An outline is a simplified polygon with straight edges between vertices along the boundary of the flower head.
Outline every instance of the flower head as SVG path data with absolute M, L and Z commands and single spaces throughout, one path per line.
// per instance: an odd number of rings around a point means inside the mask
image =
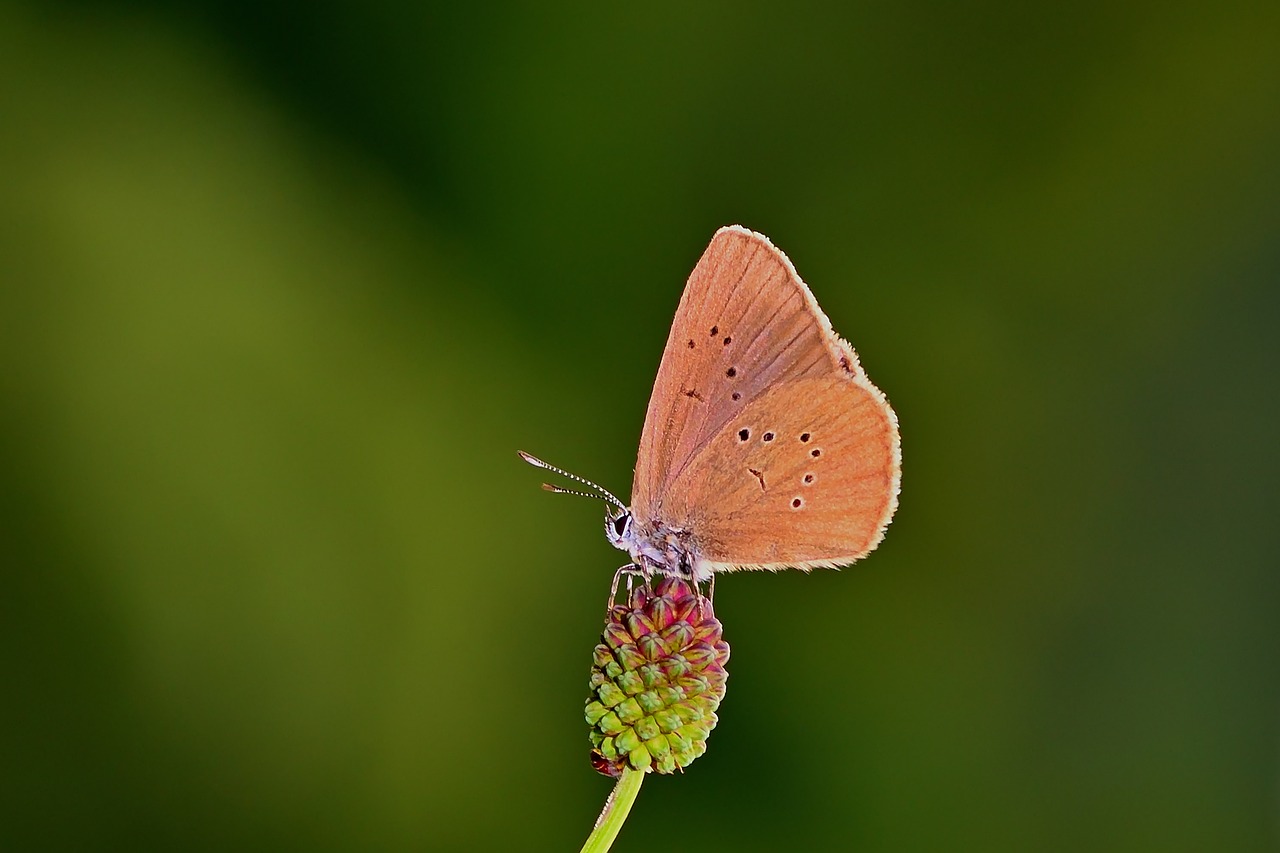
M 591 727 L 592 765 L 604 775 L 619 776 L 624 768 L 668 774 L 684 768 L 705 751 L 707 738 L 719 719 L 715 713 L 725 694 L 729 648 L 722 638 L 722 624 L 715 618 L 711 603 L 686 581 L 665 576 L 651 587 L 644 585 L 633 591 L 628 602 L 614 606 L 608 615 L 601 643 L 595 647 L 585 718 Z

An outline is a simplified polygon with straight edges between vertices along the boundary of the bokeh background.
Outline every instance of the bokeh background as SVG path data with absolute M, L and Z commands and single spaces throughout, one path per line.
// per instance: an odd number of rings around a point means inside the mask
M 544 494 L 514 451 L 526 448 L 626 494 L 649 389 L 684 279 L 716 227 L 737 221 L 768 234 L 789 254 L 901 415 L 905 456 L 902 506 L 881 549 L 851 570 L 725 579 L 716 602 L 734 650 L 728 694 L 708 754 L 680 778 L 650 778 L 615 849 L 794 850 L 1275 850 L 1280 843 L 1280 7 L 1273 3 L 874 3 L 780 9 L 771 4 L 457 4 L 0 0 L 0 849 L 11 850 L 473 851 L 578 849 L 611 785 L 590 770 L 581 706 L 609 579 L 621 556 L 603 541 L 599 506 Z

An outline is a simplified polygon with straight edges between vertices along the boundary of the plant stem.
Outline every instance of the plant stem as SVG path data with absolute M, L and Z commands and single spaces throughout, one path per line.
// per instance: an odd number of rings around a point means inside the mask
M 580 853 L 604 853 L 608 851 L 626 819 L 634 802 L 646 774 L 642 771 L 638 771 L 626 768 L 613 789 L 601 813 L 591 834 L 582 848 Z

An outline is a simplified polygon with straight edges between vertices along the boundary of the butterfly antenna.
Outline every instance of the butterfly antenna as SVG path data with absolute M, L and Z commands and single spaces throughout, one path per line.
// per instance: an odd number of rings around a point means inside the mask
M 543 461 L 523 451 L 517 451 L 522 459 L 529 464 L 539 468 L 553 472 L 585 485 L 599 493 L 595 495 L 563 489 L 549 484 L 543 484 L 543 488 L 556 493 L 577 494 L 590 497 L 595 497 L 606 500 L 621 509 L 626 509 L 625 505 L 609 491 L 591 481 Z
M 608 503 L 608 499 L 601 495 L 591 492 L 566 489 L 562 487 L 547 483 L 542 483 L 542 489 L 546 491 L 558 494 L 564 494 L 580 496 L 604 501 Z

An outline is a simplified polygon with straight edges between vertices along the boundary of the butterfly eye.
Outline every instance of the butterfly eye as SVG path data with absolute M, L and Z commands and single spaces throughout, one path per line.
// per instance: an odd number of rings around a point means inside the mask
M 613 528 L 618 538 L 622 538 L 625 534 L 630 522 L 630 513 L 624 513 L 613 520 Z

